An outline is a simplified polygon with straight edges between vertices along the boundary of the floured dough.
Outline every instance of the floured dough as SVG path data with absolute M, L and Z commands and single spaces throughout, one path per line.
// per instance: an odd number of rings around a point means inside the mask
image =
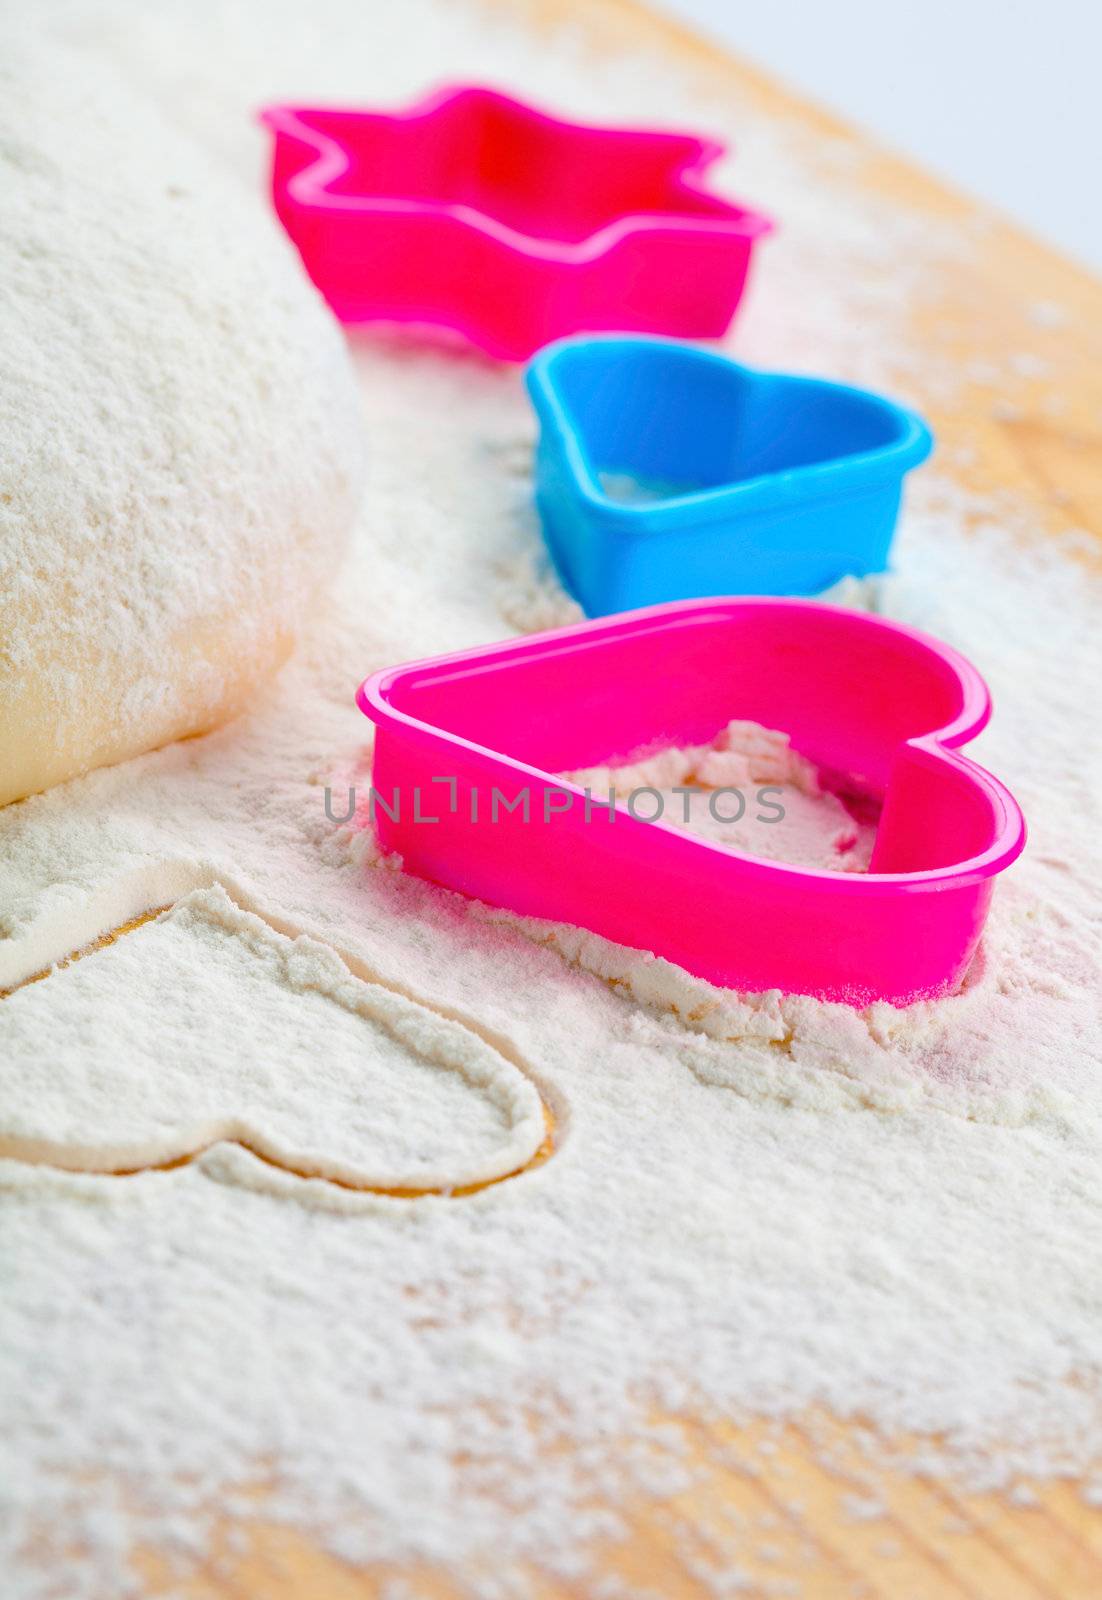
M 0 440 L 0 805 L 87 770 L 210 728 L 236 714 L 291 649 L 313 597 L 341 555 L 359 489 L 361 443 L 354 384 L 343 339 L 266 210 L 264 198 L 216 174 L 198 151 L 162 124 L 153 108 L 116 83 L 89 84 L 32 51 L 8 51 L 0 80 Z

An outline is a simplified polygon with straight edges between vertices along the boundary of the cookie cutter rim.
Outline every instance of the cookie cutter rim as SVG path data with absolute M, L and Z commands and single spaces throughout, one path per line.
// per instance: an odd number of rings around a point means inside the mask
M 286 180 L 286 193 L 298 206 L 310 210 L 364 214 L 410 214 L 449 216 L 486 235 L 515 253 L 564 265 L 583 265 L 602 257 L 626 235 L 661 229 L 694 233 L 717 232 L 754 242 L 775 230 L 775 222 L 763 213 L 725 200 L 698 182 L 728 147 L 716 139 L 648 129 L 639 130 L 568 121 L 483 84 L 459 83 L 440 86 L 409 107 L 391 111 L 361 113 L 390 122 L 407 123 L 428 120 L 455 102 L 472 98 L 494 101 L 522 119 L 550 129 L 615 134 L 640 132 L 690 147 L 669 169 L 671 191 L 704 198 L 716 206 L 715 214 L 628 211 L 613 217 L 577 241 L 525 232 L 466 202 L 373 195 L 335 195 L 328 186 L 352 167 L 352 158 L 339 140 L 314 128 L 308 119 L 319 112 L 355 115 L 360 108 L 307 106 L 285 102 L 270 103 L 257 112 L 258 120 L 275 134 L 286 134 L 316 148 L 316 157 Z
M 778 498 L 778 485 L 797 479 L 812 485 L 817 498 L 837 484 L 837 493 L 846 492 L 839 480 L 882 467 L 886 478 L 901 475 L 926 461 L 934 445 L 930 428 L 918 413 L 877 392 L 825 377 L 751 367 L 717 351 L 662 336 L 597 334 L 567 336 L 542 347 L 526 365 L 526 384 L 541 425 L 550 427 L 574 471 L 578 494 L 599 513 L 622 524 L 622 532 L 643 536 L 646 520 L 684 510 L 696 520 L 710 512 L 709 520 L 725 520 L 724 504 L 737 499 L 739 511 L 772 505 Z M 825 460 L 760 473 L 722 485 L 687 491 L 645 504 L 626 503 L 606 494 L 585 444 L 582 427 L 575 422 L 554 381 L 554 368 L 573 353 L 596 346 L 637 350 L 657 349 L 707 365 L 729 369 L 749 388 L 773 384 L 852 399 L 880 412 L 896 429 L 896 437 L 883 446 L 841 454 Z

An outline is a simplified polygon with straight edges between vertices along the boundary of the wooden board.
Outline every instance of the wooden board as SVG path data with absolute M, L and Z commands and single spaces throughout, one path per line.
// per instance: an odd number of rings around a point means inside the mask
M 689 1418 L 667 1419 L 683 1434 L 692 1487 L 663 1501 L 615 1506 L 624 1533 L 599 1547 L 596 1564 L 626 1595 L 707 1596 L 714 1591 L 697 1576 L 701 1568 L 738 1567 L 746 1595 L 799 1595 L 811 1600 L 864 1596 L 890 1600 L 1042 1600 L 1092 1600 L 1102 1594 L 1102 1517 L 1074 1481 L 1022 1486 L 1015 1498 L 959 1492 L 946 1483 L 883 1467 L 871 1475 L 854 1427 L 817 1415 L 796 1426 L 707 1427 Z M 1011 403 L 994 407 L 989 387 L 946 410 L 931 393 L 925 408 L 960 481 L 971 488 L 1012 490 L 1039 534 L 1073 523 L 1102 538 L 1102 284 L 1009 225 L 998 221 L 983 230 L 944 302 L 915 312 L 913 339 L 926 342 L 935 328 L 939 349 L 965 367 L 1003 362 L 1007 349 L 1027 348 L 1044 361 L 1044 376 L 1020 375 Z M 354 1571 L 296 1534 L 265 1522 L 260 1494 L 255 1518 L 221 1529 L 207 1567 L 187 1589 L 191 1600 L 366 1600 L 401 1575 L 407 1600 L 458 1600 L 461 1590 L 442 1571 Z M 710 94 L 732 92 L 762 111 L 831 137 L 853 137 L 842 125 L 680 29 L 623 0 L 513 0 L 508 9 L 537 31 L 568 21 L 597 55 L 654 47 Z M 969 225 L 979 209 L 911 167 L 868 148 L 861 181 L 895 205 Z M 136 1551 L 135 1567 L 150 1597 L 168 1590 L 170 1571 L 155 1551 Z M 592 1592 L 533 1571 L 525 1579 L 531 1600 L 559 1600 Z M 1050 301 L 1066 309 L 1068 322 L 1028 323 L 1025 308 Z M 1097 559 L 1085 541 L 1082 560 Z

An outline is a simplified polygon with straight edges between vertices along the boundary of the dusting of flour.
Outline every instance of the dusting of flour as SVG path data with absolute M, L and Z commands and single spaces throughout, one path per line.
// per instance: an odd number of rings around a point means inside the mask
M 555 1112 L 558 1146 L 548 1162 L 475 1195 L 398 1200 L 282 1170 L 224 1139 L 175 1169 L 115 1177 L 2 1160 L 2 1569 L 13 1600 L 134 1596 L 133 1547 L 154 1546 L 185 1575 L 205 1560 L 215 1521 L 262 1514 L 348 1560 L 441 1564 L 468 1593 L 530 1595 L 518 1565 L 534 1559 L 597 1595 L 591 1543 L 617 1530 L 598 1506 L 663 1492 L 685 1461 L 666 1417 L 800 1416 L 821 1407 L 886 1433 L 928 1436 L 922 1462 L 985 1484 L 1085 1467 L 1102 1456 L 1102 1036 L 1097 1003 L 1100 817 L 1098 581 L 1055 533 L 1042 539 L 1013 503 L 966 496 L 929 468 L 915 475 L 891 578 L 844 585 L 835 598 L 931 629 L 971 655 L 991 683 L 997 713 L 975 752 L 1016 790 L 1031 823 L 1031 848 L 1000 884 L 980 957 L 959 997 L 934 1005 L 856 1011 L 780 994 L 738 995 L 575 929 L 510 917 L 386 869 L 359 819 L 336 827 L 323 801 L 368 784 L 371 731 L 352 703 L 353 685 L 375 668 L 577 615 L 539 559 L 529 468 L 533 426 L 517 372 L 380 333 L 351 339 L 370 449 L 365 504 L 335 598 L 289 666 L 233 726 L 92 775 L 0 812 L 0 989 L 13 986 L 111 925 L 180 899 L 181 911 L 10 996 L 2 1051 L 43 1087 L 32 1103 L 0 1079 L 0 1131 L 70 1150 L 177 1148 L 210 1113 L 291 1142 L 303 1117 L 319 1160 L 371 1173 L 382 1159 L 371 1104 L 398 1116 L 404 1061 L 389 1052 L 368 1083 L 375 1034 L 344 1006 L 330 1031 L 282 993 L 283 940 L 312 939 L 325 983 L 373 983 L 470 1032 L 520 1073 L 497 1080 L 521 1098 L 506 1116 L 412 1059 L 396 1157 L 448 1176 L 499 1149 L 534 1110 L 526 1084 Z M 903 313 L 971 243 L 940 218 L 894 210 L 854 180 L 855 149 L 777 125 L 728 88 L 714 98 L 652 56 L 590 59 L 570 36 L 541 41 L 466 6 L 415 0 L 390 11 L 338 0 L 169 6 L 66 0 L 8 23 L 35 30 L 57 66 L 51 113 L 68 132 L 67 88 L 83 73 L 111 84 L 119 110 L 146 99 L 220 164 L 242 207 L 258 204 L 265 152 L 250 111 L 279 96 L 397 104 L 440 78 L 488 78 L 579 115 L 714 129 L 739 152 L 719 181 L 780 217 L 736 336 L 741 356 L 889 387 L 919 405 L 952 398 L 953 362 L 904 332 Z M 248 1003 L 250 984 L 279 988 L 289 1059 Z M 232 937 L 233 912 L 186 900 L 220 885 L 265 928 Z M 734 1586 L 749 1527 L 732 1531 L 713 1578 L 717 1595 Z M 86 284 L 71 284 L 72 316 L 94 315 Z

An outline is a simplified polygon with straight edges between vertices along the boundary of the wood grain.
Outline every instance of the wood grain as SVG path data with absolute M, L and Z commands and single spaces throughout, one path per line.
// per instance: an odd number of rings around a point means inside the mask
M 865 1459 L 857 1426 L 815 1416 L 797 1428 L 667 1419 L 682 1433 L 692 1484 L 667 1498 L 615 1506 L 625 1533 L 597 1549 L 597 1566 L 628 1595 L 695 1597 L 713 1593 L 701 1571 L 741 1575 L 743 1596 L 799 1595 L 811 1600 L 869 1597 L 878 1600 L 1095 1600 L 1102 1592 L 1102 1518 L 1074 1481 L 1019 1486 L 1016 1496 L 962 1493 L 949 1484 Z M 952 471 L 969 488 L 1011 493 L 1038 537 L 1074 522 L 1097 541 L 1102 533 L 1102 284 L 1004 221 L 986 217 L 973 253 L 960 267 L 943 302 L 916 309 L 912 336 L 963 367 L 1003 361 L 1007 350 L 1027 348 L 1045 365 L 1016 379 L 1012 396 L 996 406 L 983 384 L 948 408 L 931 393 L 926 406 Z M 263 1491 L 257 1489 L 255 1518 L 222 1529 L 205 1568 L 186 1591 L 190 1600 L 366 1600 L 400 1575 L 408 1600 L 459 1600 L 461 1589 L 442 1571 L 354 1571 L 294 1533 L 265 1521 Z M 516 0 L 508 9 L 538 32 L 568 22 L 598 57 L 652 47 L 700 81 L 702 92 L 736 94 L 765 113 L 829 137 L 854 137 L 842 124 L 675 26 L 624 0 L 591 0 L 584 10 L 564 0 Z M 860 181 L 893 205 L 970 225 L 980 209 L 907 164 L 867 147 Z M 564 1600 L 593 1592 L 532 1570 L 524 1578 L 530 1600 Z M 166 1591 L 171 1575 L 156 1551 L 137 1551 L 133 1565 L 150 1597 Z M 1028 322 L 1027 307 L 1052 302 L 1066 310 L 1066 320 Z M 1098 561 L 1100 545 L 1086 540 L 1074 560 Z M 479 1573 L 466 1571 L 468 1594 Z

